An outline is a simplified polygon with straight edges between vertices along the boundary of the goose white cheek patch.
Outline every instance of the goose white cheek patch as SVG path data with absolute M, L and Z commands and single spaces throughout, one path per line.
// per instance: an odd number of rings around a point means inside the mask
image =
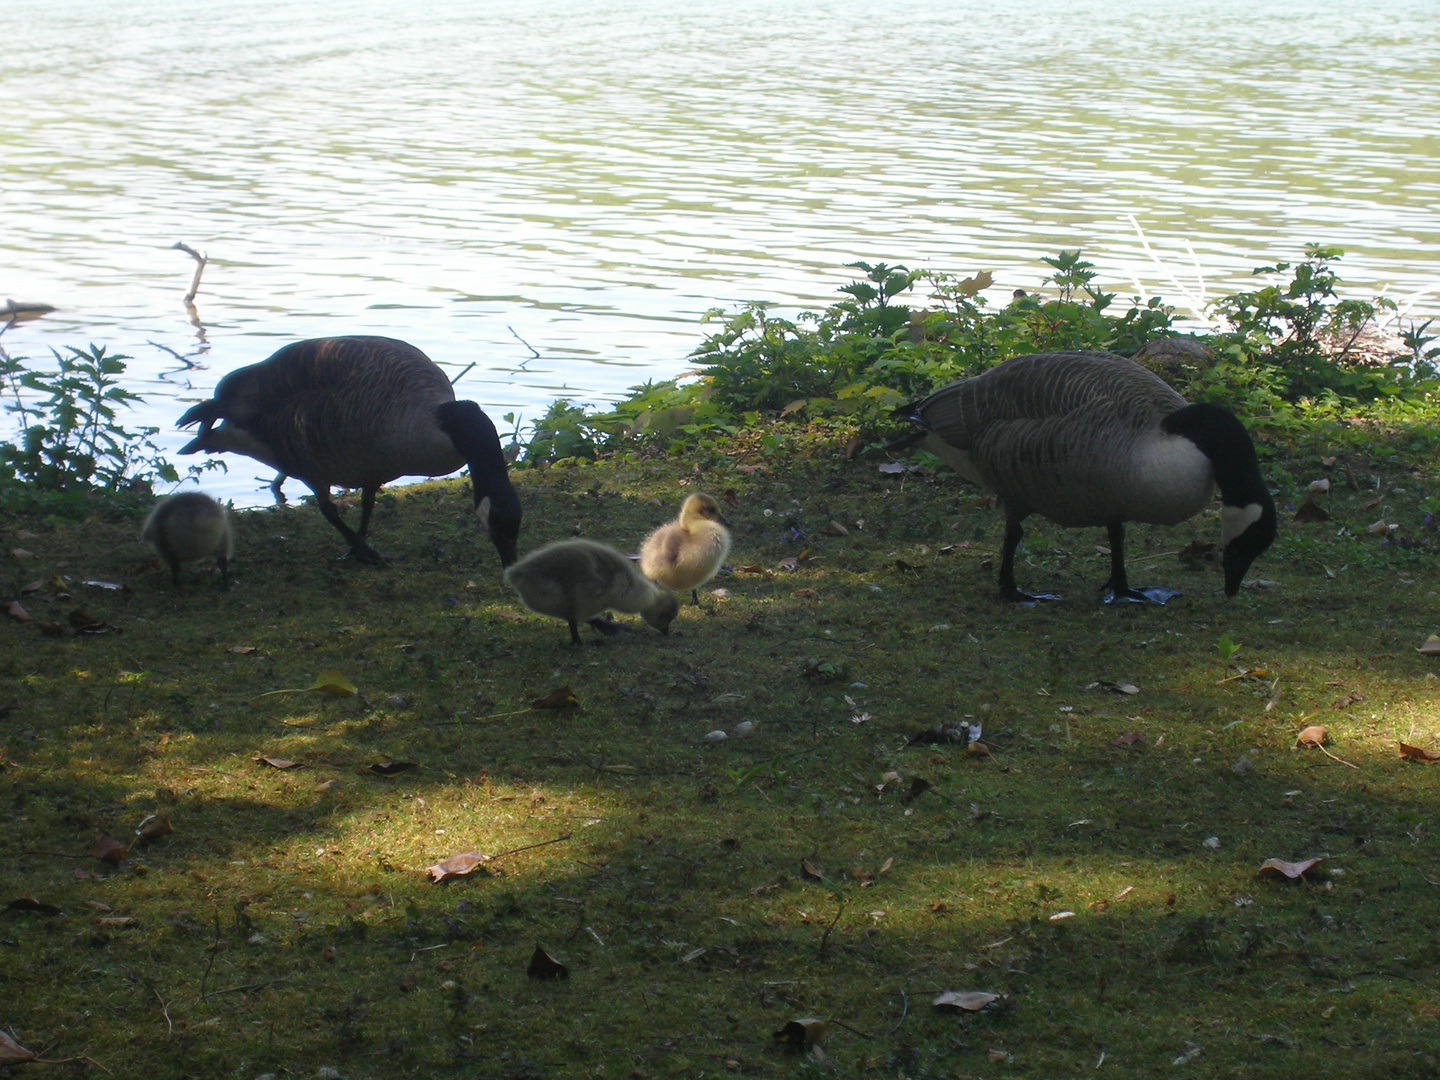
M 1259 503 L 1251 503 L 1244 506 L 1233 506 L 1227 505 L 1222 508 L 1222 545 L 1227 545 L 1262 517 L 1263 509 Z

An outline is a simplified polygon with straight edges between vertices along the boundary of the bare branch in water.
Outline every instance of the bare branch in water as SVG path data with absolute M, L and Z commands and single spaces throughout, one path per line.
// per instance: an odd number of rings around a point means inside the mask
M 208 257 L 198 252 L 183 242 L 176 242 L 171 248 L 183 251 L 192 257 L 197 264 L 191 283 L 190 288 L 184 298 L 186 304 L 191 304 L 197 294 L 201 279 Z

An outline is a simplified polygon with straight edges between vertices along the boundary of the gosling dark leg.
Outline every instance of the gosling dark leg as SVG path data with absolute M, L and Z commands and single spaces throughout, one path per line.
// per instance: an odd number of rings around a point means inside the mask
M 571 643 L 576 646 L 582 646 L 583 644 L 578 628 L 577 621 L 571 617 L 568 621 L 571 637 Z
M 222 590 L 228 590 L 230 586 L 229 561 L 226 556 L 221 555 L 217 557 L 217 564 L 221 571 L 222 577 Z
M 370 565 L 383 565 L 384 561 L 383 557 L 371 547 L 343 521 L 338 509 L 331 499 L 328 491 L 315 491 L 318 505 L 325 518 L 337 529 L 350 545 L 353 555 L 359 562 Z

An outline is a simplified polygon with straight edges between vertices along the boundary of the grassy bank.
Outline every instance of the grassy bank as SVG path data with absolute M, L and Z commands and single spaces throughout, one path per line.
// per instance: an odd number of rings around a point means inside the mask
M 192 570 L 178 590 L 136 541 L 136 519 L 12 519 L 1 534 L 6 593 L 32 618 L 0 622 L 0 795 L 8 823 L 0 872 L 0 1020 L 23 1045 L 50 1058 L 89 1057 L 121 1077 L 595 1077 L 847 1075 L 897 1077 L 1368 1077 L 1433 1076 L 1437 1067 L 1435 767 L 1400 760 L 1399 742 L 1440 750 L 1435 659 L 1415 652 L 1435 626 L 1435 464 L 1407 430 L 1323 429 L 1265 451 L 1283 531 L 1238 598 L 1224 600 L 1217 567 L 1174 554 L 1219 537 L 1213 512 L 1174 529 L 1132 528 L 1132 580 L 1184 589 L 1167 608 L 1108 610 L 1094 596 L 1108 569 L 1101 533 L 1032 524 L 1020 584 L 1060 589 L 1066 601 L 1026 611 L 994 599 L 1000 516 L 983 496 L 948 473 L 887 473 L 822 441 L 809 457 L 719 455 L 518 471 L 526 518 L 522 547 L 577 533 L 631 549 L 693 489 L 729 495 L 734 569 L 663 637 L 644 627 L 573 649 L 563 624 L 526 613 L 506 589 L 453 481 L 382 496 L 372 537 L 397 560 L 379 571 L 332 560 L 342 545 L 312 506 L 237 513 L 237 587 L 220 593 L 212 571 Z M 982 724 L 987 755 L 913 736 L 959 722 Z M 426 868 L 467 850 L 500 856 L 464 878 L 433 885 Z M 789 1020 L 835 1020 L 817 1051 L 774 1040 Z M 1318 478 L 1331 480 L 1327 523 L 1289 521 Z M 1267 858 L 1325 860 L 1295 882 L 1256 875 Z M 931 1005 L 945 989 L 1000 995 L 974 1014 Z M 320 672 L 339 671 L 360 693 L 262 694 L 310 686 Z M 565 980 L 527 976 L 537 943 L 569 968 Z M 118 865 L 88 855 L 101 836 L 130 848 Z M 579 706 L 552 710 L 531 704 L 564 686 Z M 1296 747 L 1297 732 L 1328 727 L 1326 750 Z M 134 831 L 154 813 L 174 831 L 139 841 Z M 386 761 L 418 766 L 387 778 L 369 768 Z M 78 607 L 106 632 L 76 633 Z M 749 720 L 750 737 L 705 740 Z

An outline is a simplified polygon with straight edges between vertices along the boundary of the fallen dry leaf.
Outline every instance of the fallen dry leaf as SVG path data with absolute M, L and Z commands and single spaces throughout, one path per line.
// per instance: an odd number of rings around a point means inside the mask
M 140 821 L 135 830 L 136 836 L 144 840 L 153 840 L 166 835 L 171 835 L 175 831 L 165 815 L 159 814 L 151 814 Z
M 1361 693 L 1357 692 L 1349 692 L 1336 699 L 1332 703 L 1332 707 L 1338 709 L 1343 709 L 1365 700 L 1365 696 Z
M 375 763 L 368 766 L 369 771 L 378 775 L 386 777 L 394 776 L 419 767 L 416 763 L 399 761 L 387 761 Z
M 818 531 L 823 535 L 841 537 L 849 536 L 849 530 L 839 522 L 832 519 Z
M 979 1011 L 999 999 L 999 995 L 993 993 L 970 991 L 966 992 L 956 991 L 944 991 L 932 1000 L 932 1005 L 938 1008 L 951 1008 L 957 1010 L 974 1012 Z
M 1328 732 L 1324 726 L 1312 725 L 1303 729 L 1297 736 L 1297 745 L 1318 747 L 1324 745 Z
M 90 856 L 117 867 L 123 862 L 128 852 L 127 847 L 116 839 L 102 836 L 97 839 L 90 852 Z
M 326 670 L 319 673 L 308 689 L 334 695 L 358 695 L 358 689 L 340 671 Z
M 1143 743 L 1143 736 L 1138 733 L 1133 732 L 1121 734 L 1112 740 L 1112 745 L 1119 746 L 1131 746 Z
M 825 875 L 818 865 L 812 862 L 808 859 L 802 859 L 801 868 L 801 876 L 807 878 L 815 880 L 825 880 Z
M 68 620 L 71 626 L 80 634 L 98 634 L 108 632 L 114 628 L 102 620 L 96 618 L 83 608 L 77 608 L 70 613 Z
M 738 573 L 764 574 L 766 572 L 764 566 L 757 564 L 748 564 L 733 567 L 734 571 Z
M 52 620 L 41 620 L 38 625 L 41 632 L 47 636 L 56 637 L 63 636 L 65 631 L 63 624 Z
M 527 973 L 529 977 L 542 980 L 568 979 L 569 974 L 568 967 L 548 954 L 541 946 L 537 944 L 528 966 Z
M 1311 500 L 1308 500 L 1296 510 L 1293 520 L 1298 523 L 1317 523 L 1329 521 L 1331 517 L 1328 511 Z
M 39 1057 L 10 1038 L 4 1031 L 0 1029 L 0 1065 L 14 1065 L 23 1063 L 40 1061 Z
M 23 606 L 18 601 L 14 601 L 8 606 L 7 611 L 10 617 L 20 622 L 31 622 L 32 618 Z
M 1323 858 L 1314 858 L 1298 862 L 1288 862 L 1272 858 L 1265 861 L 1256 873 L 1260 876 L 1282 877 L 1293 880 L 1299 878 L 1315 866 L 1322 862 Z
M 39 591 L 44 588 L 45 582 L 42 579 L 33 581 L 23 586 L 20 590 L 20 595 L 24 596 Z
M 10 555 L 17 560 L 21 559 L 34 558 L 34 553 L 26 549 L 16 547 L 10 549 Z
M 1426 641 L 1416 650 L 1423 655 L 1440 655 L 1440 635 L 1431 634 Z
M 562 686 L 543 697 L 532 701 L 532 707 L 546 709 L 563 709 L 579 707 L 579 701 L 572 689 L 568 686 Z
M 304 767 L 302 763 L 297 762 L 282 758 L 265 756 L 258 756 L 253 760 L 279 770 L 287 770 Z
M 427 868 L 426 872 L 433 883 L 441 883 L 448 880 L 469 875 L 477 868 L 489 860 L 490 856 L 475 852 L 464 852 L 453 856 Z
M 789 1021 L 780 1030 L 771 1034 L 775 1042 L 795 1046 L 802 1049 L 811 1047 L 823 1041 L 829 1030 L 830 1022 L 812 1017 L 806 1017 Z
M 1401 759 L 1409 761 L 1415 761 L 1426 763 L 1440 760 L 1440 752 L 1409 745 L 1402 742 L 1399 744 Z
M 965 751 L 966 755 L 973 758 L 988 758 L 992 756 L 992 752 L 989 746 L 983 742 L 979 741 L 973 741 L 968 744 Z
M 44 915 L 62 915 L 62 910 L 54 905 L 39 901 L 33 897 L 25 895 L 14 898 L 6 905 L 6 909 L 11 911 Z
M 243 654 L 247 654 L 255 652 L 257 648 L 250 646 L 234 646 L 229 649 L 230 653 Z

